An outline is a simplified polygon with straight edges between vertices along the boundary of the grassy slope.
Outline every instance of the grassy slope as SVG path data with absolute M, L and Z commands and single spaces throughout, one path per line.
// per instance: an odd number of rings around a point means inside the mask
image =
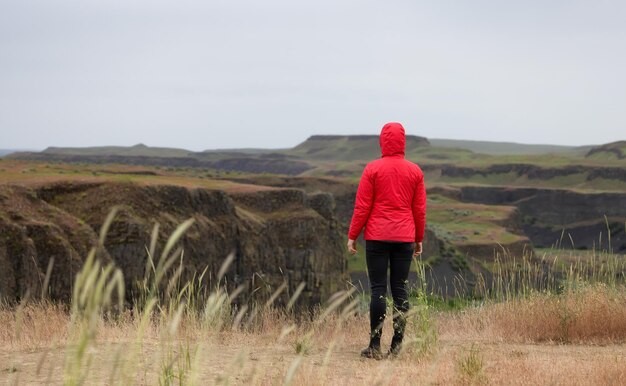
M 526 239 L 524 237 L 510 232 L 505 225 L 516 208 L 505 206 L 471 204 L 461 203 L 439 195 L 429 195 L 427 218 L 430 228 L 434 230 L 438 237 L 456 246 L 485 244 L 489 245 L 498 243 L 507 244 Z
M 378 157 L 380 155 L 379 136 L 368 135 L 366 136 L 314 136 L 293 148 L 284 152 L 287 154 L 296 156 L 310 160 L 322 160 L 351 161 L 366 160 Z M 429 146 L 426 138 L 408 135 L 406 140 L 408 149 L 421 149 Z
M 320 160 L 353 161 L 366 159 L 373 154 L 379 152 L 379 146 L 377 141 L 372 140 L 354 141 L 350 141 L 348 137 L 339 137 L 333 140 L 314 139 L 310 139 L 299 145 L 287 151 L 288 154 L 298 156 L 305 159 Z

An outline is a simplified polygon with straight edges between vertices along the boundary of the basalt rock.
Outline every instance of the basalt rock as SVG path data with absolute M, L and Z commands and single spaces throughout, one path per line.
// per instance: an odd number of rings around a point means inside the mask
M 568 248 L 590 249 L 594 248 L 621 252 L 626 251 L 626 232 L 623 227 L 626 216 L 626 193 L 584 193 L 560 189 L 510 188 L 470 186 L 460 187 L 460 199 L 465 202 L 469 202 L 494 205 L 512 205 L 517 207 L 522 219 L 522 228 L 535 246 L 542 247 L 558 246 Z
M 132 291 L 144 274 L 148 257 L 146 251 L 154 225 L 160 224 L 156 259 L 167 238 L 179 224 L 189 218 L 196 220 L 178 243 L 182 250 L 183 280 L 198 276 L 207 266 L 206 285 L 211 284 L 228 253 L 234 253 L 235 259 L 226 276 L 226 283 L 233 289 L 242 283 L 247 290 L 240 300 L 262 301 L 285 282 L 288 288 L 276 302 L 283 305 L 301 282 L 307 283 L 298 304 L 304 307 L 311 307 L 324 301 L 335 291 L 343 288 L 345 283 L 346 261 L 342 249 L 342 240 L 332 208 L 333 203 L 325 198 L 308 195 L 298 189 L 285 189 L 253 192 L 230 196 L 223 191 L 167 186 L 143 186 L 119 183 L 85 184 L 63 183 L 34 189 L 0 186 L 0 298 L 16 300 L 28 293 L 39 295 L 49 260 L 55 258 L 50 284 L 50 296 L 55 299 L 69 300 L 73 278 L 80 268 L 90 248 L 97 243 L 97 233 L 112 206 L 120 209 L 106 236 L 104 258 L 114 262 L 124 273 L 129 302 L 137 294 Z
M 79 219 L 40 199 L 33 190 L 15 186 L 0 186 L 0 261 L 0 299 L 17 300 L 25 297 L 38 298 L 42 295 L 42 290 L 48 265 L 53 261 L 49 284 L 44 295 L 68 302 L 74 275 L 80 270 L 83 261 L 91 247 L 97 244 L 97 238 L 93 229 Z M 101 257 L 106 261 L 111 260 L 106 252 Z
M 486 177 L 491 175 L 506 174 L 512 173 L 519 177 L 525 176 L 530 180 L 547 180 L 558 177 L 564 177 L 579 174 L 586 174 L 586 178 L 589 182 L 599 178 L 611 179 L 621 181 L 626 181 L 626 169 L 618 167 L 600 167 L 594 166 L 574 165 L 559 167 L 545 167 L 532 164 L 496 164 L 483 168 L 469 167 L 445 164 L 439 165 L 424 165 L 423 170 L 427 172 L 435 172 L 439 173 L 441 177 L 445 177 L 469 179 L 476 176 Z

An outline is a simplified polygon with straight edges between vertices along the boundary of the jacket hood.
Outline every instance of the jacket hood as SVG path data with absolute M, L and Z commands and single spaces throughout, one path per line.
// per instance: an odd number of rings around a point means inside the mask
M 380 142 L 381 152 L 383 157 L 397 155 L 405 156 L 405 148 L 406 144 L 405 131 L 404 127 L 399 122 L 391 122 L 384 125 L 381 131 L 379 142 Z

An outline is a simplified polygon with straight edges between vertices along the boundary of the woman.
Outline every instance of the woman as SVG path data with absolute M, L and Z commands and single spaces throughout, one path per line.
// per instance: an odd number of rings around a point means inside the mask
M 412 257 L 421 255 L 425 224 L 426 197 L 423 173 L 417 165 L 404 159 L 406 141 L 404 128 L 400 123 L 392 122 L 383 126 L 380 136 L 381 158 L 366 165 L 358 186 L 354 211 L 348 235 L 348 250 L 353 256 L 356 252 L 356 240 L 365 226 L 366 254 L 367 266 L 371 290 L 370 315 L 370 344 L 360 354 L 365 357 L 378 359 L 382 358 L 380 342 L 386 310 L 387 271 L 390 267 L 390 285 L 394 303 L 394 332 L 389 353 L 392 357 L 398 354 L 403 339 L 406 322 L 405 315 L 409 308 L 407 285 L 410 266 Z

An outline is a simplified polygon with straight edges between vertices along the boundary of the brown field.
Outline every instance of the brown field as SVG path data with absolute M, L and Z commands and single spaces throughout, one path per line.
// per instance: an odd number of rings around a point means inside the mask
M 439 338 L 424 352 L 417 352 L 410 343 L 399 358 L 379 361 L 359 358 L 359 352 L 367 342 L 367 315 L 351 315 L 343 319 L 334 314 L 325 319 L 325 323 L 305 322 L 297 324 L 293 331 L 285 333 L 284 327 L 292 325 L 293 319 L 271 309 L 265 310 L 251 328 L 222 328 L 217 331 L 203 328 L 193 319 L 183 318 L 172 336 L 171 319 L 154 317 L 145 330 L 142 338 L 138 338 L 139 321 L 127 313 L 114 322 L 100 321 L 93 342 L 88 345 L 83 369 L 88 368 L 85 384 L 249 384 L 270 385 L 288 383 L 299 385 L 342 384 L 375 384 L 388 385 L 423 384 L 489 384 L 620 385 L 626 382 L 626 291 L 600 285 L 561 295 L 536 295 L 524 300 L 490 304 L 464 310 L 433 313 L 433 322 Z M 74 352 L 77 332 L 73 327 L 68 312 L 61 307 L 48 304 L 26 306 L 18 311 L 6 307 L 0 313 L 0 365 L 0 381 L 9 384 L 68 384 L 66 372 Z M 419 337 L 410 321 L 407 339 Z M 385 326 L 384 342 L 388 342 L 390 323 Z M 314 331 L 310 340 L 304 338 L 309 331 Z M 296 352 L 299 341 L 304 349 Z

